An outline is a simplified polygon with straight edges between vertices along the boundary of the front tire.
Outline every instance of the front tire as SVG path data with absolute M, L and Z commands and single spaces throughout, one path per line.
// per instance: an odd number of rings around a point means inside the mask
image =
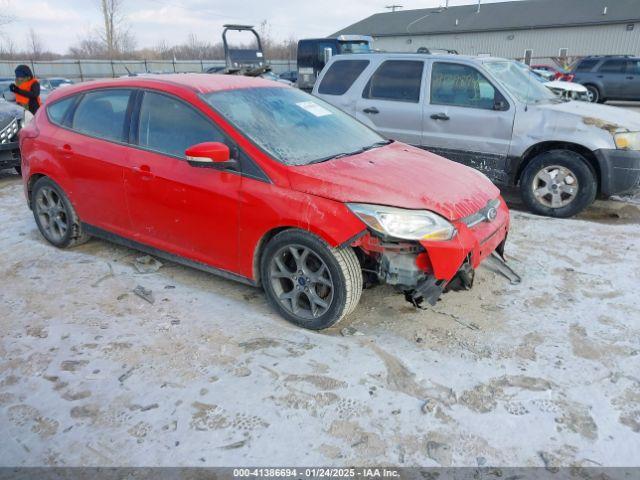
M 362 271 L 356 255 L 351 247 L 342 247 L 332 248 L 321 239 L 314 235 L 304 231 L 291 229 L 279 233 L 267 244 L 261 259 L 261 280 L 267 297 L 272 306 L 287 320 L 301 327 L 313 330 L 321 330 L 332 326 L 354 310 L 361 296 L 363 285 Z
M 600 91 L 599 88 L 594 85 L 584 85 L 587 90 L 587 97 L 590 103 L 603 103 L 606 101 L 605 100 L 602 96 Z
M 523 172 L 520 188 L 523 201 L 531 211 L 538 214 L 552 217 L 563 218 L 571 217 L 579 213 L 594 202 L 597 192 L 597 181 L 594 173 L 583 156 L 575 152 L 567 150 L 553 150 L 539 154 L 533 158 Z
M 57 184 L 47 177 L 42 177 L 34 184 L 31 200 L 35 221 L 43 237 L 51 244 L 59 248 L 67 248 L 82 244 L 88 240 L 89 236 L 83 232 L 79 218 L 67 196 Z

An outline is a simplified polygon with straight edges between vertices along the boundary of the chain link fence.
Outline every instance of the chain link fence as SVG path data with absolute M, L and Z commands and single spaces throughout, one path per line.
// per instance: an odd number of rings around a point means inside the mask
M 44 78 L 51 77 L 63 77 L 77 81 L 81 81 L 98 78 L 114 78 L 131 74 L 152 73 L 201 73 L 212 67 L 225 66 L 224 60 L 138 60 L 134 61 L 102 60 L 62 60 L 56 61 L 8 60 L 0 60 L 0 77 L 14 78 L 14 70 L 19 63 L 29 65 L 36 76 Z M 296 70 L 297 65 L 295 60 L 271 60 L 270 64 L 274 73 L 278 74 L 292 70 Z

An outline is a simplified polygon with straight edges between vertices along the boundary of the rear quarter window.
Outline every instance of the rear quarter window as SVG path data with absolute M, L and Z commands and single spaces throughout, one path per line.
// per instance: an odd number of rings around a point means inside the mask
M 47 114 L 50 121 L 54 124 L 58 125 L 62 125 L 64 121 L 70 106 L 75 102 L 76 96 L 72 96 L 60 100 L 48 105 L 46 109 Z
M 369 60 L 344 60 L 337 61 L 330 66 L 323 78 L 317 93 L 332 95 L 342 95 L 348 91 L 355 81 L 369 64 Z

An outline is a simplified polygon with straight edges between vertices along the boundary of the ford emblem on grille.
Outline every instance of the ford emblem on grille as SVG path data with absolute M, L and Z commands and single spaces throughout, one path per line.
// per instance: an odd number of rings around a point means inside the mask
M 497 218 L 497 209 L 494 207 L 492 207 L 488 209 L 486 213 L 486 220 L 489 222 L 491 222 Z

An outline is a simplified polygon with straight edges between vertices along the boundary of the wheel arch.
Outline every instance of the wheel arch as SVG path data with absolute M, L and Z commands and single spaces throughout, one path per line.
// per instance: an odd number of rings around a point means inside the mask
M 29 176 L 27 183 L 27 197 L 28 207 L 32 210 L 32 198 L 33 188 L 35 184 L 38 180 L 42 178 L 47 177 L 47 175 L 40 173 L 35 173 Z
M 266 246 L 270 240 L 283 231 L 292 230 L 297 230 L 309 233 L 316 236 L 327 243 L 331 247 L 350 245 L 354 240 L 362 235 L 366 230 L 361 231 L 343 241 L 337 242 L 329 236 L 326 232 L 313 228 L 305 228 L 299 225 L 290 224 L 276 227 L 269 230 L 262 235 L 256 244 L 253 254 L 252 263 L 252 274 L 255 282 L 259 287 L 261 284 L 261 275 L 260 266 L 263 253 Z
M 554 150 L 565 150 L 572 151 L 579 154 L 586 159 L 587 164 L 595 176 L 599 194 L 601 190 L 601 182 L 602 174 L 599 163 L 594 153 L 588 148 L 576 143 L 561 141 L 546 141 L 534 145 L 528 148 L 523 155 L 516 171 L 515 184 L 519 185 L 524 171 L 531 161 L 540 154 Z

